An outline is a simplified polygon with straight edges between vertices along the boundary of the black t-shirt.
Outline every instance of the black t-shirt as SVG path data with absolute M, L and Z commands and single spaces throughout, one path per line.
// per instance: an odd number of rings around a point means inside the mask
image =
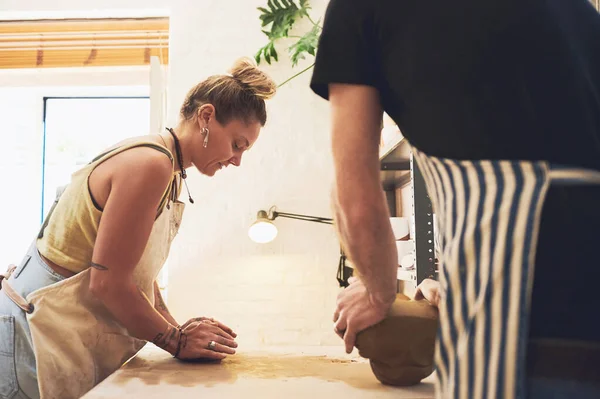
M 327 10 L 310 87 L 320 96 L 328 98 L 328 83 L 350 83 L 374 86 L 378 89 L 384 108 L 412 144 L 429 155 L 459 159 L 506 159 L 543 160 L 600 169 L 600 16 L 588 0 L 468 0 L 430 2 L 419 0 L 331 0 Z

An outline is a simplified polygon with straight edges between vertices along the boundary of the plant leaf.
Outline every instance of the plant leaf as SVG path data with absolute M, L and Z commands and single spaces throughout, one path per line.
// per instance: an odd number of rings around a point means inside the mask
M 312 29 L 301 37 L 298 41 L 288 48 L 292 62 L 292 66 L 296 66 L 299 60 L 305 59 L 305 54 L 307 53 L 313 56 L 315 55 L 318 44 L 320 33 L 320 28 L 315 25 Z
M 270 39 L 273 39 L 287 36 L 294 23 L 302 14 L 302 12 L 297 5 L 290 1 L 282 0 L 268 0 L 267 4 L 268 8 L 260 7 L 258 9 L 261 13 L 260 17 L 259 17 L 262 22 L 262 27 L 272 24 L 267 35 Z
M 273 43 L 279 39 L 287 37 L 295 22 L 304 16 L 308 16 L 308 11 L 310 7 L 308 0 L 267 0 L 267 7 L 258 7 L 260 14 L 259 18 L 261 22 L 262 32 L 268 37 L 269 42 L 256 53 L 255 58 L 258 64 L 262 58 L 270 65 L 272 61 L 278 61 L 278 56 Z M 306 53 L 314 56 L 318 42 L 318 36 L 321 30 L 317 27 L 313 27 L 310 32 L 301 37 L 289 50 L 294 67 L 300 59 L 304 59 Z
M 271 57 L 273 57 L 277 62 L 277 55 L 276 51 L 274 47 L 274 43 L 273 41 L 269 41 L 266 45 L 260 48 L 257 52 L 254 57 L 258 65 L 260 65 L 260 62 L 263 57 L 267 63 L 271 65 Z

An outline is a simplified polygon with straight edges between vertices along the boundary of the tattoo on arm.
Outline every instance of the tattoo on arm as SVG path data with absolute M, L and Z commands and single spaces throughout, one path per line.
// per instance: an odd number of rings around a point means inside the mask
M 92 262 L 91 261 L 90 266 L 98 270 L 105 271 L 109 269 L 105 266 Z
M 164 343 L 163 338 L 164 334 L 163 333 L 159 333 L 152 341 L 155 345 L 159 347 L 164 348 Z
M 163 299 L 159 289 L 157 287 L 156 292 L 156 294 L 158 302 L 158 307 L 162 310 L 166 312 L 168 311 L 168 309 Z
M 178 328 L 169 325 L 166 331 L 158 334 L 152 341 L 155 345 L 163 349 L 167 350 L 169 348 L 173 348 L 170 350 L 174 350 L 178 353 L 182 342 L 181 342 L 183 334 Z
M 152 341 L 155 345 L 159 347 L 164 349 L 167 345 L 169 341 L 169 337 L 172 332 L 171 333 L 172 326 L 169 325 L 166 330 L 162 333 L 158 333 L 157 335 Z

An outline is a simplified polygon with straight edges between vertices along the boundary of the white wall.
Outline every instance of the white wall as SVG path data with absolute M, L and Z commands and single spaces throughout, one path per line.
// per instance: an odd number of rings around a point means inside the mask
M 188 204 L 180 232 L 171 251 L 169 285 L 169 305 L 176 317 L 182 320 L 199 315 L 213 316 L 232 326 L 239 334 L 241 345 L 339 345 L 341 341 L 332 331 L 332 318 L 338 287 L 335 278 L 339 252 L 338 242 L 332 226 L 278 218 L 279 237 L 272 243 L 262 246 L 249 241 L 247 230 L 259 210 L 275 205 L 282 211 L 330 217 L 329 194 L 333 175 L 330 148 L 328 104 L 312 93 L 308 86 L 310 72 L 282 87 L 268 105 L 268 121 L 256 145 L 244 158 L 240 169 L 228 168 L 210 179 L 193 172 L 187 177 L 195 204 Z M 266 0 L 247 0 L 235 2 L 179 0 L 171 8 L 169 100 L 169 125 L 175 124 L 179 107 L 188 89 L 211 73 L 223 73 L 239 56 L 252 56 L 265 42 L 256 8 L 266 4 Z M 281 82 L 307 64 L 292 69 L 288 61 L 265 69 L 277 82 Z M 323 14 L 326 1 L 313 0 L 315 20 Z M 286 59 L 284 45 L 279 59 Z

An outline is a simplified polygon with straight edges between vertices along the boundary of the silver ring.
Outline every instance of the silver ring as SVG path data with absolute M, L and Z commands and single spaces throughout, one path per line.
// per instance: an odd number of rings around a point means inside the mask
M 210 341 L 208 345 L 208 347 L 210 350 L 214 350 L 216 346 L 216 342 L 214 341 Z

